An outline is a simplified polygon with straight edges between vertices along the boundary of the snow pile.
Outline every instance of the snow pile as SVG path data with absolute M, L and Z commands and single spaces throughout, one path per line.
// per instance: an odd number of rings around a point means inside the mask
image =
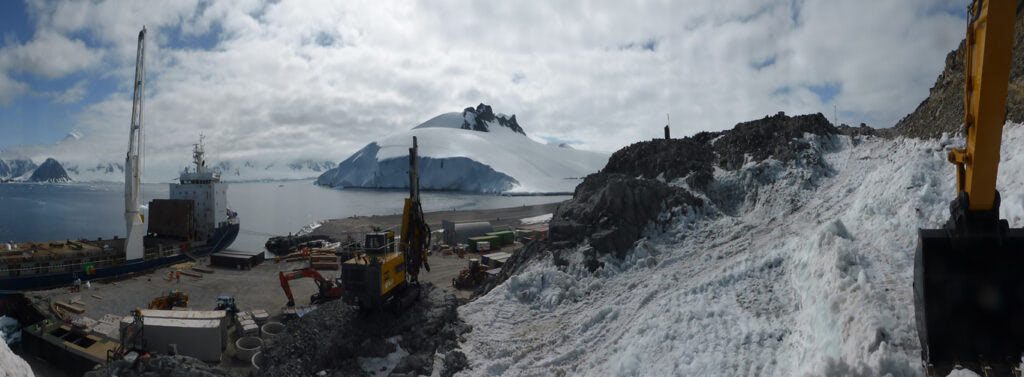
M 649 376 L 674 375 L 773 376 L 834 375 L 922 375 L 913 307 L 913 259 L 918 227 L 939 227 L 948 217 L 948 203 L 954 194 L 954 169 L 944 159 L 951 141 L 837 136 L 817 137 L 824 164 L 799 167 L 772 160 L 749 162 L 735 171 L 716 170 L 714 184 L 694 195 L 732 199 L 712 201 L 701 215 L 680 218 L 665 232 L 649 229 L 622 261 L 603 255 L 604 266 L 592 274 L 578 261 L 589 246 L 582 246 L 567 254 L 568 266 L 557 267 L 550 256 L 529 266 L 485 295 L 459 309 L 461 317 L 474 328 L 462 346 L 471 366 L 460 375 L 578 375 Z M 1001 214 L 1018 228 L 1024 221 L 1024 126 L 1009 124 L 1005 130 L 999 186 L 1003 199 Z M 670 183 L 686 190 L 686 181 L 679 179 Z
M 11 351 L 6 342 L 0 341 L 0 377 L 30 377 L 35 376 L 27 362 L 22 359 Z M 3 333 L 0 331 L 0 339 L 4 338 Z
M 383 377 L 388 376 L 395 368 L 402 359 L 409 355 L 409 352 L 403 349 L 399 344 L 400 336 L 396 336 L 387 339 L 386 341 L 395 347 L 395 351 L 388 354 L 382 357 L 358 357 L 357 360 L 364 373 L 374 377 L 378 376 Z
M 540 224 L 549 222 L 553 218 L 553 213 L 550 213 L 541 215 L 533 217 L 520 219 L 520 223 L 525 225 L 536 224 Z
M 447 112 L 409 130 L 371 143 L 317 179 L 317 184 L 334 187 L 406 188 L 408 184 L 408 150 L 412 145 L 413 136 L 418 138 L 420 187 L 424 189 L 481 192 L 544 193 L 571 192 L 584 176 L 599 171 L 609 157 L 604 154 L 538 143 L 524 134 L 504 125 L 508 121 L 500 115 L 492 121 L 483 121 L 478 130 L 461 128 L 471 120 L 464 114 Z

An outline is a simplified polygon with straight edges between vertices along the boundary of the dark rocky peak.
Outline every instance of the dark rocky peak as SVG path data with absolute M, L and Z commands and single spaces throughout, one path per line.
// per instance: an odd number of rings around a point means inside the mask
M 823 135 L 854 134 L 841 131 L 835 127 L 821 114 L 800 115 L 791 117 L 780 111 L 775 115 L 752 121 L 740 123 L 730 130 L 714 132 L 701 132 L 693 136 L 680 139 L 657 139 L 635 143 L 614 153 L 601 173 L 619 173 L 651 179 L 660 177 L 667 181 L 688 176 L 688 183 L 695 187 L 702 187 L 711 180 L 714 166 L 729 170 L 739 169 L 750 158 L 758 162 L 771 158 L 782 161 L 792 161 L 811 145 L 803 139 L 805 134 Z M 869 127 L 857 131 L 868 134 Z
M 670 220 L 661 216 L 671 210 L 671 216 L 697 210 L 708 201 L 721 213 L 730 213 L 744 203 L 756 203 L 759 199 L 757 185 L 769 183 L 781 178 L 771 164 L 750 167 L 739 184 L 714 181 L 714 169 L 739 170 L 749 162 L 760 162 L 771 159 L 795 166 L 813 166 L 809 171 L 818 173 L 802 176 L 800 184 L 813 184 L 817 177 L 829 174 L 829 168 L 822 158 L 823 151 L 833 145 L 835 135 L 873 135 L 874 130 L 867 126 L 836 128 L 821 114 L 790 116 L 780 112 L 761 119 L 740 123 L 730 130 L 702 133 L 679 139 L 657 139 L 635 143 L 615 152 L 601 171 L 589 176 L 577 187 L 572 199 L 559 206 L 550 224 L 550 241 L 553 249 L 564 249 L 585 241 L 592 247 L 585 257 L 586 268 L 593 270 L 599 267 L 600 256 L 610 254 L 620 258 L 651 224 L 660 226 Z M 685 178 L 686 187 L 671 184 L 675 179 Z M 818 135 L 811 139 L 805 135 Z
M 63 166 L 56 160 L 52 158 L 49 158 L 36 168 L 28 180 L 31 182 L 40 182 L 57 183 L 70 182 L 71 180 Z
M 710 143 L 720 157 L 719 163 L 723 168 L 731 170 L 741 167 L 748 155 L 756 161 L 761 161 L 770 157 L 782 161 L 791 160 L 796 154 L 808 146 L 804 143 L 795 143 L 793 139 L 801 139 L 805 134 L 824 135 L 839 134 L 838 130 L 820 113 L 790 117 L 780 112 L 773 116 L 767 116 L 762 119 L 739 123 L 732 130 L 724 131 L 716 135 L 695 135 L 694 139 Z M 709 137 L 718 138 L 712 144 Z
M 119 163 L 109 163 L 103 164 L 105 163 L 99 163 L 94 167 L 87 168 L 86 171 L 93 172 L 97 172 L 114 173 L 116 169 L 119 172 L 123 172 L 124 170 L 123 164 Z
M 514 114 L 511 117 L 499 116 L 494 113 L 491 106 L 481 103 L 476 108 L 468 107 L 463 111 L 463 120 L 462 129 L 486 132 L 490 132 L 487 122 L 495 122 L 501 126 L 508 128 L 515 132 L 526 136 L 525 132 L 519 125 Z
M 893 128 L 896 134 L 908 137 L 925 138 L 938 138 L 944 133 L 952 134 L 960 131 L 963 123 L 964 65 L 965 44 L 962 40 L 957 48 L 947 54 L 944 68 L 937 78 L 927 97 L 922 101 L 914 111 L 898 121 Z M 1024 122 L 1024 7 L 1024 2 L 1018 2 L 1014 32 L 1014 43 L 1012 54 L 1009 87 L 1007 98 L 1006 120 L 1017 122 Z

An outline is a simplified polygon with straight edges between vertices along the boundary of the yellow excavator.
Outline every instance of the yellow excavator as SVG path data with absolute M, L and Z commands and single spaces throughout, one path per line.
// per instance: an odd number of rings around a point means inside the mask
M 999 218 L 1000 197 L 996 185 L 1003 125 L 1006 119 L 1006 105 L 1016 10 L 1016 0 L 975 0 L 969 8 L 965 55 L 964 127 L 966 132 L 966 148 L 952 149 L 947 158 L 956 166 L 957 196 L 950 204 L 950 218 L 943 229 L 921 229 L 915 256 L 914 285 L 915 312 L 925 371 L 928 376 L 945 376 L 954 369 L 967 368 L 986 376 L 1021 376 L 1020 364 L 1024 343 L 1024 229 L 1011 229 L 1006 220 Z
M 420 202 L 418 174 L 418 144 L 414 136 L 413 147 L 409 149 L 409 198 L 405 199 L 400 236 L 396 251 L 393 235 L 386 233 L 372 233 L 367 235 L 362 252 L 342 264 L 342 283 L 344 290 L 344 298 L 347 303 L 357 305 L 365 310 L 376 310 L 384 308 L 405 308 L 419 296 L 419 270 L 424 267 L 429 273 L 430 268 L 427 262 L 427 250 L 430 240 L 430 230 L 425 220 Z

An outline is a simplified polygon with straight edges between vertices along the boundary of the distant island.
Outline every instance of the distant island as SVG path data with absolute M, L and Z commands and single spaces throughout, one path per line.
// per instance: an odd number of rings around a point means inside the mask
M 22 159 L 0 160 L 0 182 L 24 182 L 47 183 L 67 183 L 72 181 L 67 172 L 60 162 L 53 158 L 47 158 L 41 165 L 37 165 L 30 159 Z

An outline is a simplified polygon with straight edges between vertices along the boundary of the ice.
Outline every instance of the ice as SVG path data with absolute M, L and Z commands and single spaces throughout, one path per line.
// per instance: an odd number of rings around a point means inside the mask
M 418 139 L 419 156 L 431 160 L 419 162 L 420 187 L 426 189 L 441 189 L 497 193 L 501 192 L 522 193 L 571 193 L 585 176 L 600 170 L 608 160 L 608 154 L 566 148 L 540 143 L 526 136 L 494 123 L 487 132 L 460 129 L 462 114 L 451 113 L 436 117 L 408 131 L 395 134 L 371 143 L 320 178 L 319 183 L 335 186 L 376 187 L 406 187 L 408 163 L 407 158 L 414 136 Z
M 5 342 L 0 341 L 0 377 L 33 377 L 34 375 L 29 365 L 21 358 L 18 355 L 14 354 Z M 0 338 L 3 338 L 3 332 L 0 332 Z
M 403 358 L 409 355 L 409 351 L 404 350 L 398 343 L 401 337 L 397 336 L 386 339 L 388 343 L 392 343 L 396 347 L 395 351 L 383 357 L 377 358 L 358 358 L 359 363 L 364 372 L 371 376 L 388 376 Z
M 570 260 L 570 267 L 556 267 L 551 257 L 537 260 L 484 296 L 461 307 L 459 315 L 475 328 L 461 345 L 471 365 L 461 376 L 522 376 L 545 375 L 600 376 L 658 376 L 681 375 L 726 376 L 923 376 L 914 313 L 912 282 L 917 229 L 940 227 L 948 217 L 948 203 L 954 196 L 954 168 L 944 159 L 951 140 L 890 139 L 846 136 L 819 140 L 815 153 L 820 153 L 823 163 L 798 166 L 771 160 L 751 163 L 737 171 L 718 170 L 707 194 L 717 201 L 699 215 L 679 219 L 666 231 L 651 232 L 637 242 L 624 261 L 605 260 L 605 267 L 591 274 L 574 266 L 585 247 L 562 256 Z M 998 185 L 1003 199 L 1001 212 L 1013 226 L 1024 226 L 1024 126 L 1009 123 L 1005 129 Z

